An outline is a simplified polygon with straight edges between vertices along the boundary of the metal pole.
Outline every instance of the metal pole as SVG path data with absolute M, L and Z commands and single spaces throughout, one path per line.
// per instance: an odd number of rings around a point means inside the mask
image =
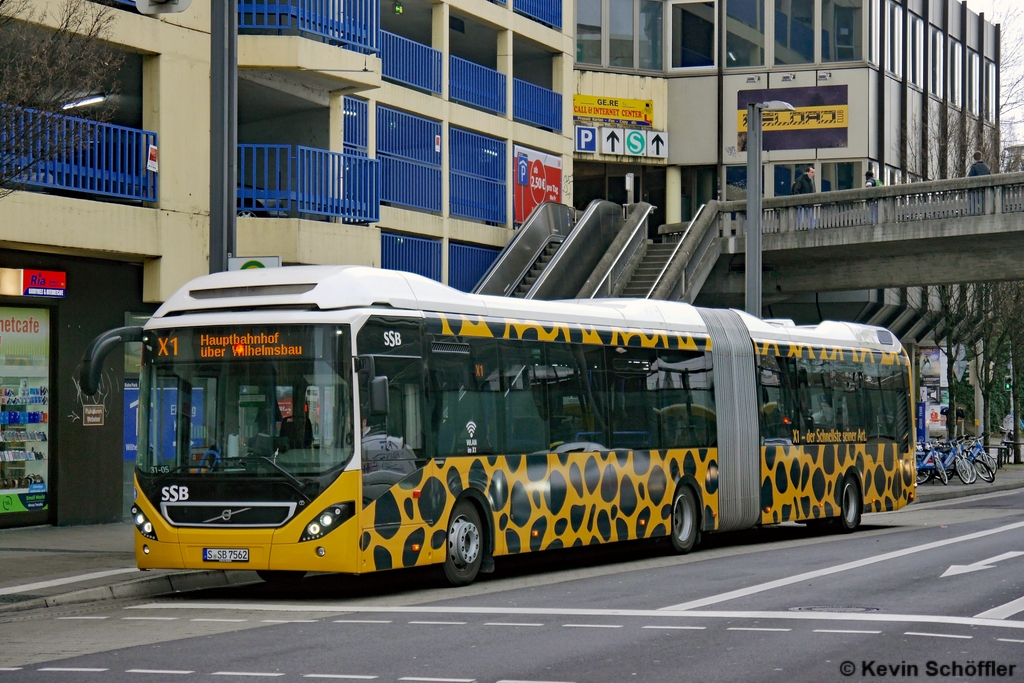
M 745 312 L 758 318 L 762 316 L 762 234 L 761 230 L 762 198 L 761 172 L 762 128 L 762 109 L 760 104 L 753 103 L 748 105 L 747 138 L 747 201 L 746 224 L 746 267 Z
M 228 254 L 235 254 L 235 229 L 237 181 L 236 176 L 237 132 L 237 11 L 236 0 L 211 0 L 211 97 L 210 212 L 210 246 L 209 269 L 211 273 L 226 271 L 228 266 Z

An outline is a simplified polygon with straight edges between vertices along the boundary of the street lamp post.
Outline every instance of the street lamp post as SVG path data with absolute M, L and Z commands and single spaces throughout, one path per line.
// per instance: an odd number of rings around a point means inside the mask
M 765 102 L 748 104 L 747 129 L 747 202 L 746 223 L 745 312 L 760 319 L 762 311 L 762 231 L 761 227 L 762 207 L 762 175 L 761 171 L 762 135 L 762 111 L 792 111 L 796 109 L 789 103 L 776 100 Z
M 211 0 L 211 135 L 210 180 L 210 242 L 209 269 L 211 273 L 226 271 L 228 267 L 228 256 L 236 253 L 236 217 L 237 93 L 237 54 L 238 12 L 236 0 Z

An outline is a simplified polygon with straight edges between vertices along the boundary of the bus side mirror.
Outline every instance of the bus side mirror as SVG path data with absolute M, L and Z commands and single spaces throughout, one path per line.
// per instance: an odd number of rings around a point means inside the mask
M 369 384 L 370 400 L 370 411 L 372 415 L 385 415 L 389 413 L 389 395 L 388 380 L 387 376 L 378 376 L 371 379 Z

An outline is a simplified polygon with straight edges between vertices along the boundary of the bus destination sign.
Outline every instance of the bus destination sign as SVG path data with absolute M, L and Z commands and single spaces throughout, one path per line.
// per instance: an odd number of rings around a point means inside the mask
M 154 330 L 147 339 L 147 352 L 157 361 L 291 359 L 319 357 L 314 351 L 316 331 L 310 326 L 290 326 L 284 329 L 278 328 L 241 329 L 235 328 Z

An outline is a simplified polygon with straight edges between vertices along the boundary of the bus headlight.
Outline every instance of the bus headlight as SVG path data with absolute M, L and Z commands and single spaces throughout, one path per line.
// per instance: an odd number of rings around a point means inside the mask
M 138 506 L 133 505 L 131 509 L 134 524 L 139 532 L 146 538 L 156 541 L 158 540 L 154 528 L 152 524 Z
M 353 516 L 355 512 L 355 505 L 354 501 L 350 501 L 332 505 L 317 515 L 305 528 L 299 540 L 303 542 L 314 540 L 321 538 L 332 531 Z

